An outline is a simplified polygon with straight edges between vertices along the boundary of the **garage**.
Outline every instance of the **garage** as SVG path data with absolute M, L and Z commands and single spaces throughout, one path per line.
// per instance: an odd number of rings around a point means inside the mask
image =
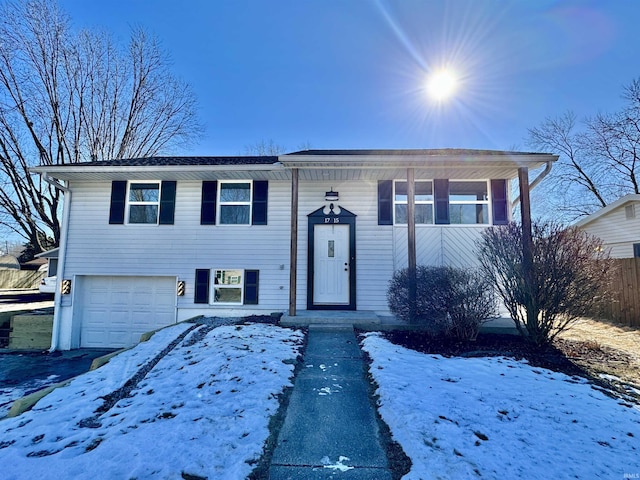
M 79 296 L 77 307 L 79 311 L 80 327 L 80 346 L 87 348 L 106 348 L 127 347 L 138 343 L 143 333 L 176 323 L 176 277 L 92 276 L 85 276 L 78 279 Z

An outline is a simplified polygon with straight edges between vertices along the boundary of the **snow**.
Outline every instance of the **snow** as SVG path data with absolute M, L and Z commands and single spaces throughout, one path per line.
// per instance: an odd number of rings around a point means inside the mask
M 18 386 L 9 386 L 0 388 L 0 420 L 7 415 L 14 401 L 32 393 L 52 385 L 58 382 L 59 375 L 50 375 L 45 378 L 28 380 L 22 383 Z
M 42 478 L 109 479 L 113 478 L 172 479 L 190 475 L 219 479 L 245 479 L 260 456 L 269 433 L 268 421 L 278 408 L 278 395 L 292 382 L 293 360 L 299 353 L 304 337 L 299 331 L 263 324 L 211 327 L 182 324 L 158 332 L 150 340 L 113 358 L 107 365 L 81 376 L 41 400 L 32 410 L 18 417 L 0 421 L 0 469 L 3 480 Z M 425 355 L 390 343 L 377 334 L 368 334 L 362 344 L 372 359 L 370 370 L 377 384 L 380 413 L 414 465 L 405 480 L 431 478 L 555 478 L 640 478 L 640 407 L 615 399 L 578 377 L 571 377 L 507 358 L 446 358 L 436 355 Z M 110 394 L 124 387 L 150 360 L 157 357 L 182 334 L 187 335 L 142 378 L 129 395 L 114 403 L 105 413 L 96 414 Z M 323 458 L 324 468 L 339 475 L 351 469 L 345 456 L 335 461 Z M 343 387 L 329 382 L 316 395 L 332 395 Z M 322 371 L 332 368 L 332 364 L 320 364 Z
M 414 465 L 404 479 L 492 478 L 555 478 L 637 478 L 640 473 L 640 408 L 636 405 L 626 404 L 596 389 L 584 379 L 533 367 L 525 362 L 501 357 L 487 358 L 447 358 L 437 355 L 426 355 L 393 344 L 375 334 L 367 334 L 362 346 L 372 358 L 370 371 L 378 386 L 379 412 Z
M 107 365 L 81 376 L 44 398 L 30 411 L 18 417 L 0 421 L 0 462 L 3 479 L 64 478 L 110 479 L 115 478 L 144 478 L 174 479 L 186 474 L 219 479 L 245 478 L 251 471 L 250 462 L 259 458 L 269 433 L 268 422 L 279 406 L 278 396 L 291 382 L 294 361 L 302 344 L 303 334 L 297 331 L 266 324 L 218 327 L 203 335 L 210 327 L 200 326 L 193 330 L 156 364 L 127 397 L 120 400 L 103 414 L 94 413 L 105 403 L 104 397 L 124 386 L 149 360 L 155 357 L 192 325 L 182 324 L 156 333 L 150 340 L 113 358 Z

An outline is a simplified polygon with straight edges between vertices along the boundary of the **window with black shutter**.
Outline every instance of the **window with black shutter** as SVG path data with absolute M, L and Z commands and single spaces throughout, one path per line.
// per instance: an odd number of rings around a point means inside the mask
M 201 211 L 201 219 L 200 221 L 201 225 L 216 225 L 216 212 L 217 190 L 217 181 L 203 181 L 202 184 Z
M 194 303 L 201 304 L 205 304 L 209 303 L 210 274 L 210 269 L 197 269 L 195 273 L 195 290 Z
M 126 201 L 127 181 L 112 181 L 111 197 L 109 219 L 109 224 L 124 224 Z
M 378 183 L 378 225 L 393 225 L 393 180 L 380 180 Z
M 497 180 L 491 180 L 491 197 L 492 203 L 493 225 L 507 225 L 509 218 L 507 192 L 507 180 L 499 179 Z

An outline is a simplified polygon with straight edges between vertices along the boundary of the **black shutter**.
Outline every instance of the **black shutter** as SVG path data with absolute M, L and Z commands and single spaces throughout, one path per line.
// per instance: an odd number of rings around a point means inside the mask
M 434 196 L 435 218 L 435 224 L 450 224 L 449 207 L 449 180 L 445 179 L 434 179 Z
M 176 191 L 176 181 L 163 181 L 161 184 L 160 211 L 159 216 L 159 225 L 170 225 L 174 224 Z
M 393 180 L 380 180 L 378 183 L 378 225 L 393 225 Z
M 127 187 L 127 181 L 112 181 L 111 199 L 109 217 L 109 224 L 123 224 L 125 216 L 126 191 Z
M 203 304 L 209 303 L 210 272 L 210 270 L 206 269 L 196 269 L 195 276 L 195 294 L 194 303 Z
M 493 223 L 495 225 L 507 225 L 509 217 L 508 213 L 507 190 L 507 181 L 502 179 L 500 180 L 491 180 L 491 195 L 492 201 Z
M 244 304 L 249 305 L 258 305 L 259 278 L 259 270 L 245 270 L 244 298 Z
M 268 188 L 268 181 L 256 181 L 253 182 L 253 193 L 252 216 L 252 225 L 267 225 Z
M 634 257 L 636 257 L 636 258 L 640 257 L 640 243 L 636 243 L 634 244 L 633 245 Z
M 216 212 L 217 190 L 217 181 L 202 181 L 202 188 L 201 211 L 201 219 L 200 221 L 201 225 L 216 225 Z

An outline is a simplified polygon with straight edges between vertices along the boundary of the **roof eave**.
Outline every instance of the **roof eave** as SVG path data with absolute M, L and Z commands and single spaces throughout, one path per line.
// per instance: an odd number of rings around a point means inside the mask
M 185 173 L 214 172 L 240 172 L 245 171 L 249 172 L 260 171 L 275 171 L 284 169 L 283 165 L 279 162 L 271 164 L 249 164 L 227 165 L 166 165 L 122 166 L 106 166 L 76 165 L 72 164 L 66 165 L 39 166 L 30 168 L 29 171 L 37 174 L 46 175 L 59 180 L 64 180 L 68 179 L 69 174 L 80 174 L 85 173 L 93 175 L 98 174 L 121 174 L 146 172 L 159 174 L 177 172 Z
M 574 223 L 573 226 L 580 228 L 590 223 L 591 223 L 612 211 L 628 203 L 636 202 L 640 202 L 640 194 L 628 194 L 613 202 L 606 206 Z

